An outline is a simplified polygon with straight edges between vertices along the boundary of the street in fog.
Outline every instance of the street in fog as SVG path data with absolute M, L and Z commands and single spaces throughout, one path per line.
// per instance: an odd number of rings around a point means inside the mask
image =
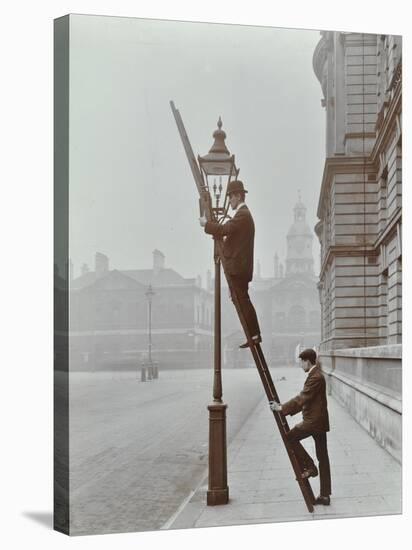
M 300 351 L 309 346 L 318 349 L 330 397 L 346 409 L 331 432 L 331 463 L 337 472 L 336 494 L 327 481 L 314 505 L 326 505 L 334 516 L 400 513 L 402 442 L 402 73 L 401 36 L 219 25 L 73 15 L 62 33 L 62 44 L 70 34 L 70 47 L 60 52 L 63 64 L 70 60 L 70 98 L 65 90 L 60 99 L 71 106 L 57 123 L 56 144 L 67 143 L 56 178 L 55 329 L 56 414 L 55 473 L 55 528 L 73 535 L 230 524 L 307 517 L 295 513 L 292 492 L 297 489 L 287 460 L 282 468 L 273 449 L 285 460 L 284 448 L 263 428 L 260 413 L 267 404 L 256 369 L 247 365 L 251 355 L 238 349 L 244 335 L 225 287 L 220 304 L 218 269 L 213 276 L 213 240 L 227 237 L 216 249 L 229 279 L 230 292 L 250 342 L 264 342 L 265 359 L 271 367 L 280 398 L 301 391 L 303 375 L 291 367 Z M 228 404 L 227 429 L 233 492 L 231 506 L 204 506 L 208 453 L 208 405 L 212 401 L 214 337 L 223 351 L 223 401 Z M 226 483 L 219 454 L 221 417 L 213 424 L 211 462 L 212 497 L 227 502 Z M 196 161 L 209 191 L 208 216 L 198 217 L 198 193 L 192 182 Z M 125 370 L 152 363 L 152 350 L 161 378 L 143 383 L 139 373 Z M 316 439 L 320 479 L 329 463 L 325 437 Z M 224 229 L 224 196 L 229 197 L 232 219 Z M 183 115 L 187 136 L 176 110 L 170 112 L 171 98 Z M 195 157 L 184 158 L 188 135 Z M 179 517 L 186 504 L 197 517 Z M 328 428 L 326 422 L 309 430 L 318 435 Z M 69 418 L 65 375 L 69 371 Z M 215 373 L 220 373 L 220 358 L 215 354 Z M 322 416 L 327 417 L 322 383 Z M 275 493 L 281 481 L 293 482 Z M 344 474 L 356 482 L 351 490 Z
M 159 379 L 141 383 L 134 373 L 72 373 L 70 388 L 71 516 L 73 534 L 100 533 L 158 529 L 173 515 L 184 500 L 197 486 L 206 472 L 208 460 L 208 416 L 207 405 L 211 403 L 213 371 L 203 369 L 195 371 L 161 371 Z M 264 396 L 263 390 L 256 368 L 223 371 L 223 400 L 228 405 L 227 414 L 228 445 Z M 276 369 L 273 375 L 276 384 Z

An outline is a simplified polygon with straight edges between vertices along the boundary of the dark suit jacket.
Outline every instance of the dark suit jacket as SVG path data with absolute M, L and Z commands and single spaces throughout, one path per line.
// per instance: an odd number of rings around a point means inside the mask
M 252 215 L 245 204 L 238 210 L 233 218 L 224 224 L 219 224 L 215 222 L 207 222 L 205 228 L 205 232 L 219 238 L 226 237 L 223 245 L 223 249 L 227 270 L 230 275 L 239 277 L 247 281 L 251 281 L 253 276 L 253 262 L 254 240 L 255 229 Z
M 300 428 L 312 432 L 326 432 L 330 430 L 327 406 L 326 385 L 325 379 L 318 365 L 313 370 L 307 377 L 302 391 L 296 396 L 282 405 L 282 413 L 285 415 L 293 415 L 301 411 L 303 416 L 303 421 L 297 425 Z

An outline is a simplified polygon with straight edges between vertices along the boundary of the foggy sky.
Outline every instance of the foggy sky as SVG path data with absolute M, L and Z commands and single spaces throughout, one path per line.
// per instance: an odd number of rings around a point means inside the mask
M 248 193 L 247 200 L 256 224 L 255 259 L 260 261 L 263 276 L 273 276 L 273 257 L 276 251 L 284 262 L 286 254 L 286 233 L 293 220 L 293 210 L 300 188 L 303 201 L 307 207 L 307 221 L 312 229 L 317 220 L 316 212 L 324 160 L 324 111 L 320 104 L 321 90 L 312 68 L 313 51 L 320 38 L 319 32 L 298 30 L 92 16 L 71 16 L 70 73 L 70 253 L 76 277 L 83 262 L 94 270 L 94 253 L 98 251 L 108 255 L 111 269 L 151 268 L 153 248 L 165 253 L 167 267 L 172 267 L 188 278 L 201 273 L 204 285 L 206 271 L 213 268 L 211 239 L 198 224 L 198 196 L 169 104 L 171 98 L 182 115 L 195 154 L 206 155 L 213 142 L 212 134 L 220 114 L 227 136 L 226 143 L 236 162 Z M 316 272 L 319 264 L 318 242 L 315 235 L 313 249 Z

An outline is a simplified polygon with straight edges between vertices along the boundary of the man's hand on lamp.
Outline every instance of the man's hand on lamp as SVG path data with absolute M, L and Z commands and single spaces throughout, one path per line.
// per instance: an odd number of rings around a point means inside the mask
M 269 405 L 271 410 L 274 412 L 281 412 L 282 408 L 281 404 L 275 401 L 269 401 Z
M 200 222 L 201 227 L 205 227 L 205 226 L 207 222 L 207 220 L 205 216 L 201 216 L 199 219 L 199 224 Z

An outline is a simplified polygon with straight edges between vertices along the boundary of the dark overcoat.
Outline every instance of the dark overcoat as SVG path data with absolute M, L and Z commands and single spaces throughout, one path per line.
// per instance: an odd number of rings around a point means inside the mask
M 282 405 L 282 413 L 285 415 L 293 415 L 302 412 L 303 420 L 296 426 L 303 430 L 311 432 L 325 432 L 329 431 L 329 419 L 327 406 L 326 385 L 324 376 L 318 364 L 307 376 L 303 389 L 299 394 Z
M 207 222 L 205 226 L 205 232 L 219 238 L 225 237 L 223 245 L 223 249 L 227 271 L 229 275 L 238 277 L 250 282 L 253 276 L 253 264 L 254 242 L 255 228 L 252 216 L 246 205 L 238 209 L 233 218 L 224 224 L 219 224 L 215 222 Z

